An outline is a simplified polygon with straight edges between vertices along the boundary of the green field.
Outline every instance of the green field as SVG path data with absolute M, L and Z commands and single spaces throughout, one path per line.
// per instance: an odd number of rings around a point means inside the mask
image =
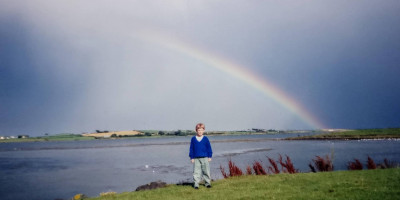
M 314 139 L 316 140 L 337 139 L 383 139 L 396 138 L 400 138 L 400 128 L 388 128 L 384 129 L 367 129 L 351 130 L 336 132 L 329 132 L 316 135 L 299 137 L 289 138 L 287 139 L 290 140 L 310 140 Z
M 190 186 L 184 186 L 170 185 L 165 188 L 145 191 L 133 192 L 129 192 L 94 198 L 91 200 L 109 200 L 113 199 L 124 200 L 157 199 L 164 200 L 187 199 L 197 199 L 201 200 L 208 199 L 291 199 L 295 200 L 302 199 L 308 200 L 317 199 L 358 199 L 362 200 L 369 199 L 375 199 L 379 200 L 388 199 L 400 199 L 400 168 L 386 169 L 351 171 L 343 171 L 312 173 L 282 174 L 263 176 L 257 176 L 253 175 L 224 179 L 213 182 L 213 187 L 209 189 L 201 186 L 199 190 L 195 190 Z

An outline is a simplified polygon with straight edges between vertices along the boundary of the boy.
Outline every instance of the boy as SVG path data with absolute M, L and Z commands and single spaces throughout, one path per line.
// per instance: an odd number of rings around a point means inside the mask
M 194 184 L 194 188 L 197 189 L 199 188 L 199 183 L 203 177 L 205 181 L 205 185 L 207 188 L 211 188 L 211 182 L 209 162 L 211 161 L 212 155 L 212 150 L 211 145 L 208 138 L 203 135 L 205 129 L 205 125 L 199 122 L 196 126 L 196 135 L 191 138 L 189 157 L 190 157 L 192 163 L 194 163 L 193 174 Z

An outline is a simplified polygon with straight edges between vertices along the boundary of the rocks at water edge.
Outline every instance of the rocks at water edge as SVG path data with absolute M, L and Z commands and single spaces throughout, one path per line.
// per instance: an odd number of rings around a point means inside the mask
M 160 188 L 166 187 L 168 185 L 164 182 L 159 181 L 155 182 L 152 182 L 148 184 L 142 185 L 138 187 L 137 187 L 135 191 L 148 190 Z

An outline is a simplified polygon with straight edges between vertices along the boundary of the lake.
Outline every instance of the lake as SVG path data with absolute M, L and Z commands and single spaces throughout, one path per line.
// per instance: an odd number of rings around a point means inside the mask
M 57 142 L 11 143 L 0 143 L 0 200 L 23 199 L 40 200 L 71 199 L 75 194 L 82 193 L 92 197 L 97 196 L 102 192 L 114 191 L 118 193 L 135 190 L 138 186 L 159 180 L 169 183 L 175 183 L 192 180 L 192 167 L 188 155 L 190 136 L 185 137 L 131 138 L 125 139 Z M 228 160 L 232 159 L 244 172 L 246 166 L 252 164 L 255 160 L 263 162 L 264 167 L 269 165 L 266 155 L 277 160 L 279 155 L 288 155 L 296 168 L 303 172 L 310 172 L 308 165 L 316 155 L 322 156 L 334 154 L 334 170 L 346 170 L 346 164 L 356 158 L 365 164 L 368 155 L 373 158 L 376 163 L 381 163 L 385 157 L 391 161 L 400 162 L 400 140 L 358 140 L 336 141 L 289 141 L 281 140 L 277 138 L 293 137 L 293 134 L 279 134 L 275 135 L 246 135 L 208 136 L 211 142 L 214 154 L 211 164 L 211 175 L 213 179 L 221 179 L 220 164 L 227 169 Z

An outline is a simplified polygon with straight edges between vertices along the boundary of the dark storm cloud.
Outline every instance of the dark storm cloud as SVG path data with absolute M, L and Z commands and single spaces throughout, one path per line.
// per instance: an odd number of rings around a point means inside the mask
M 125 130 L 138 129 L 190 129 L 198 121 L 203 121 L 213 129 L 279 128 L 284 129 L 310 128 L 298 117 L 251 87 L 227 75 L 212 69 L 204 63 L 189 56 L 141 39 L 140 33 L 148 30 L 180 39 L 190 45 L 244 66 L 275 84 L 317 117 L 329 128 L 361 128 L 398 126 L 400 91 L 399 67 L 400 29 L 397 23 L 400 19 L 398 12 L 400 5 L 397 1 L 245 1 L 117 1 L 113 3 L 106 1 L 0 1 L 0 135 L 28 133 L 33 134 L 92 131 L 98 129 Z

